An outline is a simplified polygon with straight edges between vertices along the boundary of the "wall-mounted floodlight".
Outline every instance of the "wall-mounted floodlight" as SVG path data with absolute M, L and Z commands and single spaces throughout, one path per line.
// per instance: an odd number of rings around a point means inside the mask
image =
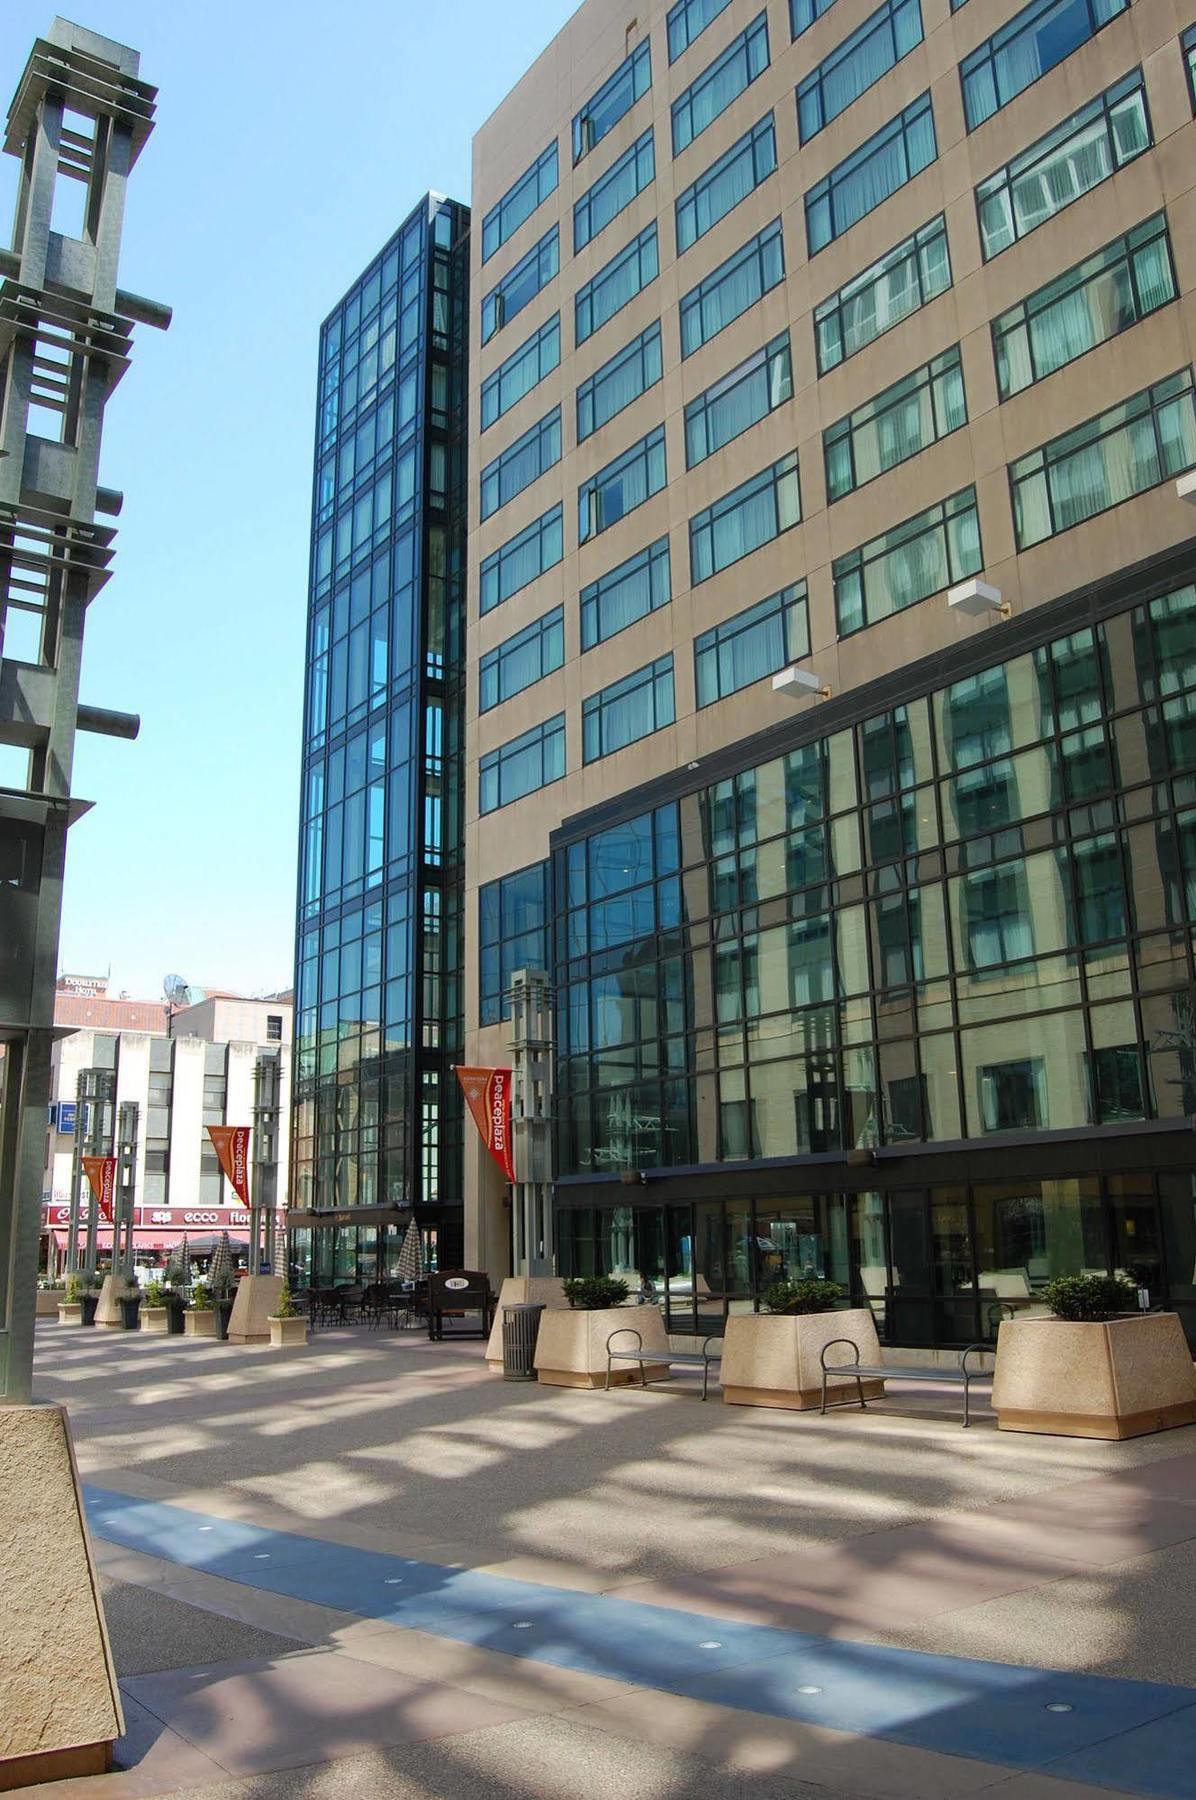
M 1196 470 L 1192 470 L 1179 477 L 1176 483 L 1176 490 L 1178 497 L 1196 506 Z
M 831 690 L 815 673 L 790 666 L 773 676 L 772 691 L 787 694 L 791 699 L 798 700 L 813 696 L 824 699 L 831 698 Z
M 1007 618 L 1010 614 L 1010 603 L 1002 598 L 1001 591 L 977 578 L 972 579 L 948 589 L 948 607 L 953 611 L 971 617 L 998 616 Z

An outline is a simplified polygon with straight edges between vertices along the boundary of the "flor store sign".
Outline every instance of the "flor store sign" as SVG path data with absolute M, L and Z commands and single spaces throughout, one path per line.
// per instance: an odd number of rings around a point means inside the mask
M 250 1212 L 245 1208 L 222 1207 L 180 1209 L 134 1206 L 133 1211 L 133 1225 L 142 1227 L 159 1226 L 187 1229 L 221 1230 L 247 1229 L 250 1223 Z M 70 1204 L 46 1203 L 43 1207 L 43 1228 L 64 1229 L 70 1224 Z M 85 1200 L 80 1209 L 80 1218 L 86 1221 L 87 1209 Z M 280 1226 L 285 1222 L 285 1213 L 280 1210 L 277 1215 Z M 101 1214 L 100 1226 L 102 1230 L 108 1222 Z

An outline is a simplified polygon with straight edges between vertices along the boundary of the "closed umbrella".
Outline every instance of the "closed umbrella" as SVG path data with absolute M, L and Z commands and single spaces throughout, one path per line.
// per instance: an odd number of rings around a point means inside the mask
M 191 1280 L 190 1253 L 187 1234 L 185 1232 L 170 1254 L 165 1271 L 167 1281 L 179 1288 L 189 1288 Z
M 208 1274 L 208 1283 L 214 1295 L 225 1295 L 231 1287 L 233 1275 L 233 1263 L 229 1231 L 223 1230 L 212 1256 Z
M 400 1280 L 414 1282 L 419 1280 L 424 1275 L 424 1265 L 422 1235 L 416 1222 L 413 1218 L 409 1224 L 399 1254 L 397 1265 L 397 1273 Z

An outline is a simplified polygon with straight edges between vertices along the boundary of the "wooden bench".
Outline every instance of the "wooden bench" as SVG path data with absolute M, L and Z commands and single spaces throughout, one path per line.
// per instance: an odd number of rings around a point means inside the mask
M 607 1361 L 605 1391 L 610 1391 L 613 1360 L 628 1360 L 638 1364 L 643 1388 L 648 1385 L 647 1366 L 680 1365 L 701 1367 L 703 1371 L 702 1401 L 707 1400 L 710 1366 L 721 1361 L 721 1353 L 710 1349 L 711 1344 L 722 1341 L 722 1334 L 711 1334 L 704 1339 L 702 1349 L 697 1351 L 677 1351 L 643 1347 L 642 1335 L 637 1328 L 625 1327 L 612 1332 L 607 1339 Z M 629 1334 L 636 1339 L 636 1348 L 618 1349 L 612 1348 L 614 1338 Z
M 828 1383 L 831 1376 L 836 1375 L 855 1380 L 860 1410 L 866 1410 L 863 1388 L 863 1379 L 891 1379 L 934 1382 L 963 1386 L 963 1428 L 970 1425 L 970 1383 L 986 1372 L 969 1369 L 967 1359 L 972 1353 L 992 1350 L 990 1345 L 979 1343 L 970 1344 L 960 1352 L 959 1365 L 955 1368 L 901 1366 L 888 1364 L 861 1365 L 859 1346 L 850 1338 L 836 1338 L 826 1343 L 820 1354 L 822 1373 L 821 1402 L 820 1411 L 824 1416 L 827 1410 Z M 838 1346 L 845 1346 L 854 1350 L 854 1361 L 827 1363 L 827 1352 Z M 844 1400 L 837 1405 L 851 1404 Z

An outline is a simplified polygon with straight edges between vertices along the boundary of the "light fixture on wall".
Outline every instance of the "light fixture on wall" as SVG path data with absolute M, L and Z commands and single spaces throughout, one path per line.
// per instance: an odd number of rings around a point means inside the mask
M 970 617 L 996 616 L 1009 618 L 1011 610 L 1010 603 L 1004 599 L 999 589 L 975 577 L 949 589 L 947 597 L 948 606 L 951 611 Z
M 813 696 L 823 699 L 830 699 L 832 689 L 822 682 L 821 678 L 812 672 L 789 666 L 773 677 L 772 686 L 774 692 L 783 693 L 795 701 Z

